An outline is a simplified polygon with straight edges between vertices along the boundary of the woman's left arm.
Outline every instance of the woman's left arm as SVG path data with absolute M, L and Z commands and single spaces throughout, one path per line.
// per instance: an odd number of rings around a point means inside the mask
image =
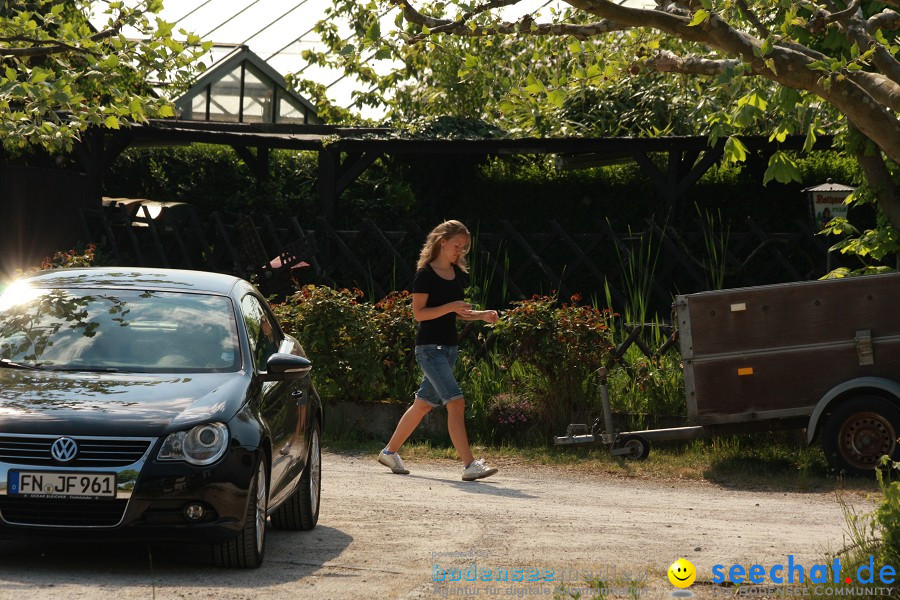
M 497 322 L 499 317 L 497 311 L 493 310 L 480 310 L 482 311 L 472 310 L 469 316 L 457 315 L 459 319 L 468 321 L 477 320 L 481 320 L 492 324 Z

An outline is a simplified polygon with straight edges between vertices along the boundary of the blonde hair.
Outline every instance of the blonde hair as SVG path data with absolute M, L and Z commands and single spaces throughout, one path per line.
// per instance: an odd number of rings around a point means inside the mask
M 456 220 L 448 220 L 438 225 L 429 233 L 423 246 L 417 264 L 418 269 L 424 268 L 436 258 L 441 248 L 440 242 L 451 238 L 461 234 L 464 235 L 471 241 L 471 234 L 464 224 Z M 464 272 L 468 273 L 468 268 L 466 259 L 466 255 L 469 249 L 469 245 L 467 243 L 456 265 Z

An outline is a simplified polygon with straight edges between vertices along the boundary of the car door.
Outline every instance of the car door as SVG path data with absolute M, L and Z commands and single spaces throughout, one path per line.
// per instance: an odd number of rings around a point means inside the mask
M 286 488 L 292 478 L 292 462 L 296 461 L 299 448 L 304 445 L 300 426 L 297 399 L 291 395 L 299 386 L 291 381 L 261 382 L 259 397 L 259 412 L 268 428 L 272 443 L 272 455 L 270 493 L 270 503 L 278 502 L 281 495 L 290 490 Z M 266 371 L 268 358 L 274 353 L 281 351 L 286 340 L 272 315 L 265 307 L 264 301 L 252 294 L 246 294 L 241 301 L 241 307 L 250 345 L 250 349 L 256 376 Z

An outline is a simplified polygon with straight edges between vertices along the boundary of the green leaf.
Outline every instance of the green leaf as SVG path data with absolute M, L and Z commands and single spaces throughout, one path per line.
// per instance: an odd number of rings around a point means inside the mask
M 817 137 L 816 138 L 815 128 L 811 126 L 808 129 L 805 138 L 802 151 L 806 153 L 811 152 L 814 147 Z
M 729 136 L 725 144 L 723 152 L 724 154 L 724 159 L 726 163 L 730 162 L 732 163 L 743 162 L 746 160 L 747 152 L 746 146 L 735 136 Z
M 339 52 L 339 54 L 344 56 L 349 55 L 355 52 L 356 47 L 352 44 L 346 44 Z
M 371 41 L 375 42 L 381 40 L 381 32 L 379 20 L 375 20 L 369 28 L 366 33 L 366 37 Z
M 548 101 L 554 106 L 558 108 L 562 108 L 566 99 L 566 95 L 562 90 L 556 89 L 548 92 L 547 97 Z
M 17 71 L 12 68 L 8 66 L 5 69 L 5 76 L 7 80 L 11 81 L 15 81 L 17 78 Z
M 175 113 L 171 104 L 165 104 L 159 107 L 158 113 L 160 117 L 165 118 L 170 117 L 174 117 Z
M 764 175 L 763 185 L 765 185 L 773 179 L 781 183 L 789 183 L 793 181 L 800 182 L 802 178 L 794 160 L 786 153 L 782 151 L 776 151 L 770 158 L 767 170 Z
M 100 66 L 105 69 L 113 69 L 117 67 L 120 62 L 118 56 L 115 54 L 111 54 L 99 63 Z
M 756 92 L 751 92 L 738 100 L 738 106 L 748 105 L 756 108 L 761 111 L 765 111 L 769 103 Z
M 114 129 L 119 129 L 120 127 L 118 118 L 114 116 L 110 115 L 104 120 L 104 124 L 107 128 Z
M 768 55 L 773 49 L 773 41 L 772 37 L 767 37 L 763 42 L 759 48 L 755 47 L 753 49 L 754 55 L 758 57 L 764 57 Z
M 695 12 L 688 26 L 697 26 L 707 21 L 710 17 L 710 13 L 708 10 L 700 9 Z

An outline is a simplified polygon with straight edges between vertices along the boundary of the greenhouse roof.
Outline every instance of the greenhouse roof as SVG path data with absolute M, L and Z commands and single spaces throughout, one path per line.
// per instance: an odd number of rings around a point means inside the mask
M 228 53 L 200 76 L 183 95 L 174 100 L 180 119 L 191 120 L 248 123 L 322 124 L 314 106 L 306 99 L 288 88 L 284 78 L 266 62 L 244 45 L 233 45 Z

